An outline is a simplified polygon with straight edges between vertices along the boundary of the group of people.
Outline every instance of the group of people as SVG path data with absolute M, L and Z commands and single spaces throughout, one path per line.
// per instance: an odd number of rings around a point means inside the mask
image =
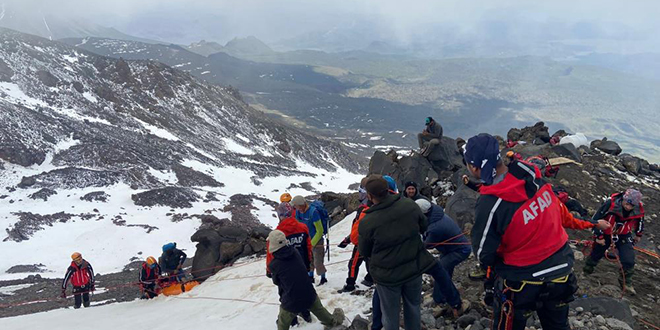
M 481 194 L 476 204 L 474 224 L 469 239 L 442 208 L 420 193 L 418 183 L 407 182 L 401 194 L 394 179 L 388 176 L 371 175 L 362 179 L 358 190 L 360 203 L 349 234 L 339 245 L 341 249 L 353 244 L 346 282 L 338 294 L 356 291 L 359 267 L 364 263 L 367 271 L 362 284 L 368 287 L 375 286 L 372 304 L 373 316 L 372 329 L 398 330 L 402 306 L 405 330 L 421 329 L 422 275 L 427 274 L 434 278 L 433 299 L 449 316 L 458 317 L 470 308 L 470 304 L 462 299 L 452 280 L 455 268 L 473 253 L 484 276 L 484 303 L 493 309 L 493 328 L 500 330 L 523 330 L 531 313 L 536 312 L 544 329 L 568 330 L 568 304 L 578 289 L 576 276 L 573 271 L 574 258 L 565 228 L 594 230 L 594 243 L 583 270 L 585 275 L 592 274 L 599 261 L 610 251 L 616 251 L 622 267 L 619 281 L 622 288 L 635 295 L 632 282 L 635 262 L 634 245 L 642 239 L 644 228 L 644 211 L 641 193 L 633 188 L 611 195 L 589 221 L 572 216 L 557 190 L 544 180 L 541 172 L 535 165 L 513 157 L 504 162 L 497 139 L 487 134 L 480 134 L 469 139 L 460 149 L 470 176 L 463 176 L 463 183 Z M 278 330 L 285 330 L 298 323 L 299 316 L 310 323 L 312 313 L 327 327 L 342 324 L 343 318 L 331 315 L 322 304 L 314 288 L 318 274 L 320 286 L 328 283 L 324 261 L 329 245 L 330 218 L 322 202 L 284 193 L 277 208 L 278 226 L 267 237 L 266 274 L 278 288 L 281 303 L 277 324 Z M 163 280 L 182 281 L 186 278 L 182 268 L 187 256 L 173 243 L 164 244 L 160 261 L 150 256 L 142 265 L 139 278 L 144 298 L 155 298 Z M 66 286 L 72 282 L 76 308 L 89 306 L 89 294 L 96 288 L 93 267 L 76 251 L 62 284 L 62 296 L 66 297 Z M 426 130 L 418 136 L 422 153 L 427 156 L 442 136 L 442 127 L 429 116 Z M 428 250 L 437 250 L 439 257 L 434 257 Z
M 493 309 L 493 329 L 523 330 L 532 312 L 536 312 L 544 329 L 568 330 L 568 306 L 578 288 L 573 269 L 574 259 L 565 228 L 594 230 L 594 247 L 586 260 L 584 274 L 589 276 L 609 249 L 617 253 L 623 269 L 618 282 L 631 294 L 636 294 L 632 283 L 635 259 L 634 245 L 642 238 L 644 226 L 644 212 L 641 193 L 633 188 L 612 195 L 589 221 L 575 217 L 563 202 L 564 198 L 545 181 L 537 166 L 512 158 L 506 164 L 502 158 L 498 140 L 487 134 L 481 134 L 470 138 L 461 150 L 470 176 L 463 178 L 464 183 L 481 194 L 476 205 L 474 225 L 468 240 L 456 223 L 437 205 L 421 194 L 416 182 L 408 182 L 400 194 L 394 180 L 389 176 L 372 175 L 362 180 L 359 189 L 360 206 L 353 221 L 351 232 L 338 246 L 344 248 L 351 244 L 355 246 L 349 263 L 346 283 L 339 293 L 355 291 L 359 265 L 366 263 L 367 273 L 362 284 L 370 286 L 374 285 L 372 329 L 398 330 L 402 306 L 405 329 L 421 329 L 422 273 L 434 278 L 433 299 L 438 305 L 445 305 L 448 313 L 456 317 L 468 310 L 470 304 L 462 300 L 452 281 L 455 267 L 474 253 L 484 276 L 484 304 Z M 269 237 L 268 273 L 279 288 L 282 304 L 278 321 L 278 330 L 297 324 L 298 314 L 308 321 L 310 312 L 315 314 L 324 325 L 333 325 L 312 286 L 313 281 L 300 282 L 304 270 L 310 271 L 316 256 L 312 251 L 310 222 L 302 223 L 295 210 L 283 200 L 277 209 L 282 223 Z M 441 257 L 435 258 L 428 249 L 436 249 Z M 308 205 L 300 195 L 300 204 Z M 291 301 L 301 302 L 292 307 Z
M 149 256 L 141 265 L 139 272 L 139 283 L 142 294 L 141 299 L 150 299 L 155 297 L 159 294 L 160 288 L 164 287 L 172 283 L 179 283 L 184 281 L 186 277 L 183 266 L 187 256 L 184 252 L 176 247 L 176 243 L 167 243 L 162 248 L 162 254 L 158 261 L 152 256 Z M 90 294 L 95 291 L 95 277 L 93 269 L 90 263 L 82 257 L 82 253 L 74 252 L 71 256 L 72 261 L 64 277 L 61 288 L 61 298 L 67 298 L 66 289 L 71 282 L 74 301 L 74 308 L 78 310 L 81 306 L 90 307 Z

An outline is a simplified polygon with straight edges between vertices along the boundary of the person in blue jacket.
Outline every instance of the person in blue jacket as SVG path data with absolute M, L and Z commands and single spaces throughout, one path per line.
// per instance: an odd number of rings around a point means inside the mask
M 325 235 L 321 216 L 318 210 L 307 202 L 302 196 L 296 196 L 292 199 L 291 204 L 296 210 L 296 219 L 307 226 L 309 230 L 309 236 L 311 237 L 312 251 L 312 257 L 313 261 L 312 266 L 312 270 L 308 273 L 314 283 L 314 269 L 321 278 L 319 284 L 320 285 L 327 283 L 326 274 L 326 267 L 324 266 L 325 250 L 323 236 Z
M 441 255 L 439 261 L 443 268 L 446 270 L 450 277 L 453 277 L 453 273 L 456 266 L 467 259 L 471 253 L 472 249 L 469 242 L 455 221 L 445 213 L 443 208 L 437 205 L 431 204 L 427 199 L 418 199 L 416 202 L 422 211 L 429 220 L 429 226 L 425 235 L 425 242 L 428 248 L 435 248 Z

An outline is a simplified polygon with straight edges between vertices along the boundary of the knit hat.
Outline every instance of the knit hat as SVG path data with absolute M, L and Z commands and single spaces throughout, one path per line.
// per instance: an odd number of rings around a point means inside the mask
M 278 230 L 274 230 L 269 233 L 267 240 L 269 244 L 268 245 L 268 252 L 272 254 L 279 250 L 283 247 L 287 245 L 287 240 L 285 235 L 282 231 Z
M 293 208 L 289 203 L 283 202 L 278 205 L 277 209 L 277 213 L 278 217 L 280 220 L 285 219 L 291 217 L 291 216 L 293 212 Z
M 423 198 L 419 199 L 414 202 L 419 206 L 421 210 L 424 214 L 428 213 L 432 206 L 430 202 L 427 200 Z
M 417 190 L 418 186 L 417 188 L 417 183 L 413 181 L 409 181 L 405 183 L 405 189 L 406 189 L 411 186 L 414 186 Z
M 391 176 L 387 176 L 387 175 L 382 177 L 387 181 L 388 185 L 388 189 L 395 192 L 396 193 L 398 193 L 398 190 L 396 182 Z
M 425 120 L 425 125 L 430 125 L 433 120 L 433 118 L 431 117 L 427 117 Z
M 469 139 L 465 146 L 464 159 L 466 163 L 481 169 L 481 181 L 487 185 L 492 184 L 496 174 L 496 167 L 501 158 L 498 141 L 492 136 L 486 133 L 482 133 Z
M 281 202 L 285 202 L 287 203 L 291 201 L 292 200 L 292 196 L 288 193 L 284 193 L 280 196 L 280 200 Z
M 368 193 L 377 196 L 383 196 L 387 194 L 388 188 L 388 183 L 382 176 L 378 175 L 369 176 L 365 187 Z
M 641 203 L 642 195 L 640 191 L 631 188 L 626 190 L 623 196 L 623 200 L 632 205 L 635 206 L 639 205 Z
M 304 197 L 298 195 L 294 197 L 293 198 L 291 201 L 291 205 L 294 206 L 301 206 L 306 204 L 307 203 L 304 198 Z

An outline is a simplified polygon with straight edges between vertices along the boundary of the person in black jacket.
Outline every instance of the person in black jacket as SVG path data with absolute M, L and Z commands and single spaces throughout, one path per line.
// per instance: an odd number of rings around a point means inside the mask
M 269 266 L 273 283 L 277 286 L 281 304 L 277 324 L 278 330 L 286 330 L 290 328 L 293 320 L 297 318 L 297 314 L 301 314 L 309 311 L 315 315 L 324 326 L 332 327 L 343 324 L 344 315 L 342 309 L 336 309 L 333 317 L 323 306 L 313 286 L 301 256 L 293 247 L 288 246 L 285 234 L 279 230 L 273 230 L 268 237 L 268 250 L 274 256 Z
M 418 183 L 411 181 L 405 184 L 404 194 L 404 198 L 405 197 L 412 199 L 414 201 L 418 201 L 416 200 L 423 199 L 428 200 L 428 198 L 420 194 Z
M 90 307 L 90 300 L 89 293 L 95 291 L 95 285 L 94 272 L 91 264 L 82 258 L 82 254 L 75 252 L 71 255 L 72 261 L 69 267 L 62 283 L 62 292 L 61 297 L 66 299 L 66 288 L 70 280 L 73 287 L 74 301 L 74 308 L 77 309 L 81 307 L 81 303 L 85 307 Z
M 443 130 L 442 126 L 435 121 L 432 117 L 427 117 L 425 120 L 425 124 L 426 126 L 422 133 L 418 133 L 418 141 L 422 156 L 426 157 L 429 156 L 436 146 L 440 144 L 443 134 Z
M 163 273 L 169 274 L 168 280 L 173 281 L 175 280 L 179 282 L 183 281 L 185 278 L 185 274 L 182 268 L 187 256 L 184 252 L 176 248 L 176 243 L 169 243 L 164 245 L 162 249 L 163 253 L 159 259 L 159 263 Z
M 156 297 L 158 294 L 156 287 L 160 278 L 161 272 L 160 267 L 153 256 L 149 256 L 146 261 L 142 263 L 139 279 L 140 284 L 141 288 L 143 294 L 141 298 L 144 299 L 150 299 Z

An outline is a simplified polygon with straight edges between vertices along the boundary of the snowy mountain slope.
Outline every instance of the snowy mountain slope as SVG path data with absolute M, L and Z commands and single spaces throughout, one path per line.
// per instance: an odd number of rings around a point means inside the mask
M 0 328 L 14 330 L 48 328 L 53 330 L 70 328 L 71 324 L 63 320 L 73 318 L 81 324 L 92 324 L 94 329 L 101 330 L 152 328 L 158 329 L 171 328 L 193 329 L 214 324 L 220 325 L 223 330 L 243 329 L 260 330 L 273 329 L 279 308 L 279 300 L 276 286 L 265 275 L 265 259 L 240 260 L 238 265 L 223 270 L 190 292 L 173 297 L 159 297 L 151 301 L 138 301 L 102 306 L 79 310 L 63 309 L 43 313 L 0 319 Z M 343 308 L 349 319 L 368 310 L 371 303 L 370 299 L 363 295 L 336 294 L 336 291 L 344 285 L 347 258 L 350 258 L 350 249 L 341 249 L 331 246 L 331 266 L 328 266 L 329 283 L 316 289 L 325 307 L 331 312 L 335 308 Z M 349 232 L 353 215 L 349 215 L 345 220 L 332 227 L 331 232 L 334 237 L 345 237 Z M 319 330 L 324 328 L 317 320 L 313 324 L 302 324 L 298 329 Z M 165 326 L 163 315 L 179 315 L 185 317 L 169 317 Z M 247 300 L 260 303 L 231 300 L 232 299 Z M 359 281 L 365 274 L 362 270 Z
M 0 262 L 0 273 L 17 264 L 44 264 L 50 272 L 45 276 L 58 276 L 72 251 L 79 250 L 103 273 L 119 270 L 139 253 L 156 254 L 163 243 L 174 240 L 193 253 L 189 238 L 200 224 L 199 215 L 212 214 L 220 218 L 233 218 L 232 213 L 223 211 L 234 194 L 241 193 L 276 200 L 285 189 L 300 195 L 313 193 L 298 187 L 307 182 L 316 190 L 347 191 L 349 185 L 360 180 L 356 174 L 362 167 L 351 152 L 334 143 L 305 133 L 268 119 L 262 113 L 250 108 L 238 98 L 235 90 L 202 83 L 189 75 L 159 63 L 144 61 L 133 62 L 102 57 L 62 44 L 0 28 L 0 128 L 0 225 L 7 233 L 0 245 L 9 255 Z M 272 207 L 260 201 L 253 201 L 254 215 L 267 222 L 274 217 Z M 21 277 L 27 274 L 1 274 L 0 279 Z

